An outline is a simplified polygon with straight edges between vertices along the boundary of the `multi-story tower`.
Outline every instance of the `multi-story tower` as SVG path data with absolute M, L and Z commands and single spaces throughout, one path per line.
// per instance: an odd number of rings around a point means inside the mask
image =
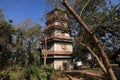
M 71 60 L 72 56 L 71 57 L 72 53 L 72 41 L 73 43 L 72 39 L 69 34 L 68 25 L 68 18 L 66 13 L 60 8 L 56 8 L 47 14 L 46 23 L 47 26 L 45 27 L 44 32 L 45 35 L 43 36 L 45 36 L 43 40 L 42 58 L 45 57 L 47 58 L 46 63 L 48 64 L 52 64 L 54 65 L 54 69 L 63 69 L 67 67 L 69 61 Z

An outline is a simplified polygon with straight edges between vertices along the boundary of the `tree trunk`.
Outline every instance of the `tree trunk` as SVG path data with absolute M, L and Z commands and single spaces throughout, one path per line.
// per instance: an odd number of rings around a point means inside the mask
M 98 42 L 98 40 L 96 36 L 94 35 L 96 34 L 93 34 L 89 26 L 87 26 L 81 18 L 71 7 L 68 2 L 68 0 L 63 0 L 63 4 L 68 10 L 75 18 L 82 26 L 88 33 L 91 37 L 92 41 L 93 39 L 94 44 L 96 47 L 96 48 L 101 56 L 101 57 L 103 61 L 103 63 L 106 69 L 108 74 L 107 73 L 107 77 L 110 79 L 108 80 L 117 80 L 115 75 L 113 71 L 108 58 L 106 54 L 102 49 Z
M 98 57 L 92 50 L 89 46 L 86 45 L 81 42 L 76 38 L 75 38 L 78 42 L 78 43 L 84 47 L 89 51 L 90 51 L 90 53 L 94 56 L 92 57 L 96 57 L 95 58 L 99 64 L 100 68 L 102 69 L 105 74 L 106 75 L 107 75 L 107 71 L 104 65 Z
M 44 48 L 44 54 L 43 52 L 44 56 L 44 65 L 46 65 L 47 57 L 47 41 L 45 37 L 45 47 L 43 44 Z
M 43 64 L 46 65 L 46 52 L 44 44 L 43 45 Z

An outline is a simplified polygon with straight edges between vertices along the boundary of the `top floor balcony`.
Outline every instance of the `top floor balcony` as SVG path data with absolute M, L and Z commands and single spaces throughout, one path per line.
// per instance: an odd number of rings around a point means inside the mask
M 68 24 L 64 22 L 65 23 L 56 21 L 52 23 L 47 25 L 46 27 L 45 25 L 45 29 L 47 29 L 54 26 L 61 26 L 62 28 L 62 26 L 66 28 L 68 25 Z
M 61 35 L 56 35 L 46 36 L 41 40 L 43 41 L 51 39 L 64 39 L 71 40 L 73 39 L 69 36 L 65 36 L 65 34 L 59 34 Z

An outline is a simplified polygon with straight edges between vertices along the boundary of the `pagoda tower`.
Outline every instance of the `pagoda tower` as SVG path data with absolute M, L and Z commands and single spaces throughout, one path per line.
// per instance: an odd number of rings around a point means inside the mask
M 46 63 L 47 64 L 53 64 L 55 70 L 60 69 L 62 70 L 68 67 L 68 65 L 72 58 L 72 44 L 73 42 L 71 37 L 69 33 L 68 26 L 68 18 L 66 12 L 64 11 L 60 8 L 55 8 L 55 9 L 51 11 L 47 14 L 46 23 L 47 26 L 45 26 L 44 33 L 44 37 L 42 41 L 42 58 Z

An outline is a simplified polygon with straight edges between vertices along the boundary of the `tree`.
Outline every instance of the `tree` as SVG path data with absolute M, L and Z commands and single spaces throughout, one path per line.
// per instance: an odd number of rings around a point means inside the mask
M 71 2 L 71 5 L 74 10 L 81 16 L 84 22 L 86 22 L 87 25 L 90 25 L 91 30 L 96 34 L 99 39 L 102 46 L 103 46 L 104 44 L 104 47 L 102 47 L 106 50 L 104 51 L 110 51 L 106 53 L 108 53 L 111 51 L 109 50 L 115 46 L 118 46 L 119 48 L 119 43 L 115 41 L 117 40 L 115 39 L 120 40 L 118 39 L 119 37 L 119 31 L 118 31 L 119 29 L 118 22 L 116 27 L 115 28 L 116 23 L 114 22 L 117 22 L 113 19 L 117 19 L 119 22 L 119 17 L 116 18 L 115 16 L 118 15 L 119 10 L 119 6 L 118 6 L 119 4 L 114 5 L 114 6 L 114 7 L 110 5 L 113 5 L 113 4 L 109 1 L 104 0 L 100 1 L 88 0 L 81 1 L 83 0 L 75 0 Z M 93 47 L 92 44 L 94 43 L 92 43 L 90 38 L 88 34 L 84 31 L 84 29 L 80 27 L 82 25 L 79 25 L 77 21 L 73 18 L 75 17 L 69 16 L 70 18 L 70 28 L 72 28 L 72 32 L 77 33 L 73 36 L 75 36 L 79 37 L 80 41 L 82 38 L 82 42 L 83 42 L 88 45 L 92 47 Z M 106 39 L 105 37 L 106 35 L 104 34 L 111 34 L 112 36 L 112 43 L 109 43 L 109 41 L 111 37 L 107 38 L 109 40 L 106 40 L 107 42 L 108 43 L 104 42 L 103 44 L 103 38 Z M 113 30 L 113 25 L 111 25 L 112 24 L 115 24 Z M 82 47 L 80 46 L 81 47 L 77 49 L 79 49 Z M 110 25 L 112 26 L 110 28 Z M 105 45 L 108 45 L 109 46 L 106 46 Z M 117 36 L 114 35 L 116 34 Z M 115 30 L 116 28 L 116 32 Z M 102 43 L 101 41 L 102 39 Z M 111 48 L 110 46 L 111 44 Z M 108 55 L 110 55 L 109 53 Z
M 27 45 L 28 43 L 27 49 L 28 47 L 29 58 L 30 60 L 30 57 L 34 56 L 33 57 L 35 60 L 36 61 L 35 57 L 36 57 L 36 59 L 38 54 L 39 58 L 40 56 L 40 52 L 39 54 L 38 50 L 41 46 L 40 41 L 41 41 L 42 31 L 40 30 L 41 28 L 42 27 L 38 24 L 37 23 L 34 27 L 30 28 L 27 32 L 27 38 L 26 36 L 27 39 L 26 40 L 28 41 Z M 37 52 L 37 55 L 35 55 L 37 56 L 33 55 L 30 54 L 34 53 L 32 54 L 36 53 Z M 37 61 L 39 61 L 38 59 Z M 32 63 L 32 60 L 31 61 Z
M 16 37 L 15 41 L 16 39 L 15 43 L 16 47 L 15 45 L 15 56 L 16 58 L 15 63 L 16 61 L 18 65 L 19 63 L 20 61 L 20 65 L 24 65 L 22 66 L 26 65 L 26 63 L 30 65 L 31 64 L 39 64 L 39 62 L 40 54 L 38 50 L 40 46 L 40 41 L 42 33 L 41 30 L 41 26 L 37 23 L 33 23 L 32 20 L 27 18 L 27 19 L 18 24 L 17 27 L 20 27 L 16 30 L 16 34 L 15 37 Z
M 0 11 L 0 23 L 5 20 L 4 19 L 3 13 L 1 8 Z
M 120 3 L 119 3 L 116 5 L 114 5 L 110 2 L 109 1 L 111 10 L 107 10 L 109 11 L 109 13 L 101 22 L 101 23 L 95 30 L 96 36 L 97 34 L 100 39 L 101 43 L 100 43 L 104 48 L 104 50 L 108 53 L 110 53 L 108 55 L 110 59 L 115 55 L 116 55 L 115 51 L 119 50 L 120 46 L 119 40 L 120 38 L 120 34 L 119 36 L 120 32 L 120 27 L 119 26 L 120 24 L 117 22 L 120 21 L 120 17 L 117 15 L 120 15 L 119 13 L 120 9 L 119 11 L 120 5 Z M 115 62 L 115 57 L 114 60 Z
M 1 65 L 0 63 L 1 66 L 0 67 L 1 69 L 5 67 L 8 67 L 10 65 L 10 61 L 12 54 L 11 48 L 13 43 L 13 36 L 15 33 L 15 29 L 9 24 L 5 21 L 2 21 L 0 24 L 0 59 L 1 63 L 0 61 Z
M 109 60 L 106 54 L 103 50 L 98 42 L 99 42 L 99 41 L 96 36 L 93 32 L 94 31 L 91 31 L 90 27 L 86 24 L 85 23 L 82 19 L 81 16 L 80 16 L 72 9 L 67 0 L 64 0 L 63 3 L 64 5 L 68 10 L 75 18 L 79 23 L 80 25 L 81 23 L 81 27 L 85 28 L 84 29 L 89 35 L 93 42 L 95 47 L 96 47 L 96 49 L 100 55 L 103 61 L 103 63 L 107 71 L 107 75 L 110 80 L 116 80 L 116 78 L 114 74 L 110 65 L 110 64 Z

